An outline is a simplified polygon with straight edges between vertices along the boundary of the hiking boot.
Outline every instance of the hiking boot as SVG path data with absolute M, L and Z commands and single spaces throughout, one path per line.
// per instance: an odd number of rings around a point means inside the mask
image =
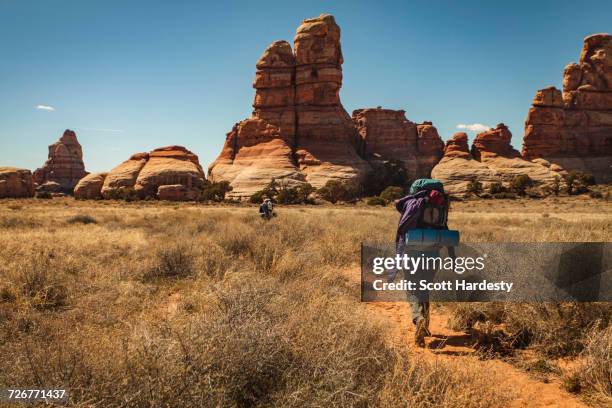
M 424 347 L 425 345 L 425 337 L 428 330 L 427 331 L 426 324 L 426 320 L 422 318 L 420 318 L 416 321 L 415 338 L 415 344 L 419 347 Z

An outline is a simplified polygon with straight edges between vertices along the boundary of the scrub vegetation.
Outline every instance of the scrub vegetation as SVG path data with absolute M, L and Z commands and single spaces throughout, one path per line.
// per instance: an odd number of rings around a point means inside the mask
M 520 390 L 500 385 L 504 372 L 479 360 L 427 359 L 404 344 L 390 341 L 390 327 L 359 302 L 359 286 L 343 272 L 358 264 L 360 241 L 392 241 L 398 216 L 392 206 L 374 207 L 365 205 L 277 207 L 279 216 L 268 222 L 259 219 L 256 206 L 150 202 L 80 201 L 65 198 L 48 200 L 4 200 L 0 206 L 0 387 L 68 387 L 71 407 L 249 406 L 330 406 L 499 407 L 511 402 Z M 554 200 L 467 201 L 452 203 L 450 225 L 462 231 L 464 241 L 609 241 L 612 233 L 612 203 L 575 198 Z M 493 321 L 528 331 L 531 340 L 524 344 L 547 358 L 578 355 L 585 368 L 575 380 L 583 392 L 600 402 L 609 398 L 610 344 L 609 307 L 551 316 L 528 305 L 513 305 L 513 309 L 493 310 L 493 305 L 443 305 L 453 313 L 453 324 L 466 330 L 477 321 Z M 536 324 L 547 319 L 546 327 Z

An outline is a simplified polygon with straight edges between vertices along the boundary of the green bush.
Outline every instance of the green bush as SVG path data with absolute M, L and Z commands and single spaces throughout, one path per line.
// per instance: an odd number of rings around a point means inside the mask
M 473 179 L 468 183 L 467 188 L 467 192 L 472 194 L 479 195 L 483 190 L 483 186 L 481 182 L 475 179 Z
M 505 188 L 503 187 L 502 183 L 498 182 L 494 182 L 490 184 L 489 189 L 489 193 L 493 195 L 496 194 L 505 192 Z
M 384 199 L 380 197 L 374 196 L 375 197 L 370 197 L 366 199 L 366 204 L 372 206 L 377 206 L 377 205 L 381 206 L 385 206 L 387 203 L 388 202 Z
M 585 193 L 589 191 L 588 187 L 595 184 L 595 179 L 593 175 L 588 173 L 577 171 L 571 171 L 564 176 L 564 180 L 566 184 L 567 191 L 568 195 Z
M 381 194 L 383 190 L 390 186 L 398 186 L 402 188 L 408 187 L 412 181 L 409 176 L 404 164 L 401 160 L 392 159 L 381 162 L 373 162 L 372 164 L 373 170 L 367 173 L 364 179 L 363 185 L 364 189 L 364 194 L 373 196 Z
M 282 186 L 281 187 L 276 198 L 277 201 L 282 204 L 306 204 L 313 203 L 309 196 L 316 190 L 313 186 L 308 183 L 304 183 L 294 187 L 290 187 Z
M 385 188 L 380 195 L 381 198 L 389 202 L 399 199 L 404 195 L 404 191 L 403 188 L 396 186 L 390 186 L 386 188 Z
M 259 191 L 254 193 L 248 200 L 252 203 L 261 203 L 265 197 L 266 198 L 275 199 L 279 193 L 279 183 L 273 178 L 270 183 L 263 189 Z
M 219 202 L 224 201 L 227 193 L 232 191 L 233 189 L 228 181 L 222 181 L 220 182 L 216 182 L 208 183 L 203 187 L 200 199 L 204 201 L 212 201 Z
M 359 185 L 353 181 L 348 181 L 330 180 L 322 187 L 317 190 L 317 193 L 321 198 L 334 204 L 340 201 L 347 202 L 355 200 L 359 194 Z
M 532 181 L 530 177 L 526 174 L 522 174 L 520 175 L 515 176 L 511 183 L 511 188 L 512 186 L 513 191 L 520 195 L 525 195 L 527 187 L 531 185 Z

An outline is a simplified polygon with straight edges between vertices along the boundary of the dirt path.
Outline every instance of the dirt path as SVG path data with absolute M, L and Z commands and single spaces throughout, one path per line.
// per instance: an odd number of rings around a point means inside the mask
M 432 336 L 427 338 L 425 349 L 414 346 L 414 326 L 411 320 L 408 304 L 403 302 L 368 303 L 367 307 L 372 313 L 390 323 L 392 336 L 391 341 L 397 344 L 408 345 L 412 352 L 422 355 L 426 358 L 459 361 L 463 359 L 473 364 L 482 364 L 484 369 L 486 363 L 487 367 L 493 367 L 503 374 L 504 382 L 499 386 L 505 386 L 517 392 L 518 398 L 511 402 L 509 406 L 513 408 L 524 407 L 587 407 L 582 402 L 562 388 L 558 379 L 547 382 L 540 381 L 502 360 L 480 360 L 471 346 L 472 340 L 471 336 L 461 332 L 457 332 L 446 327 L 449 316 L 446 312 L 436 309 L 432 310 L 430 329 Z M 359 280 L 360 272 L 358 268 L 347 270 L 348 276 L 351 280 Z

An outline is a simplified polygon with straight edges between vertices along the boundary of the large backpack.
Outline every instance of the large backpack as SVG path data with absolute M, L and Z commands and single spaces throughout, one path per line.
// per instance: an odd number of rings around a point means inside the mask
M 410 193 L 414 194 L 419 191 L 426 190 L 430 191 L 433 190 L 440 192 L 442 195 L 444 200 L 442 204 L 435 204 L 427 200 L 422 210 L 418 223 L 418 228 L 443 229 L 447 229 L 447 224 L 449 208 L 450 204 L 449 197 L 444 191 L 443 184 L 439 180 L 433 179 L 417 179 L 411 186 Z

